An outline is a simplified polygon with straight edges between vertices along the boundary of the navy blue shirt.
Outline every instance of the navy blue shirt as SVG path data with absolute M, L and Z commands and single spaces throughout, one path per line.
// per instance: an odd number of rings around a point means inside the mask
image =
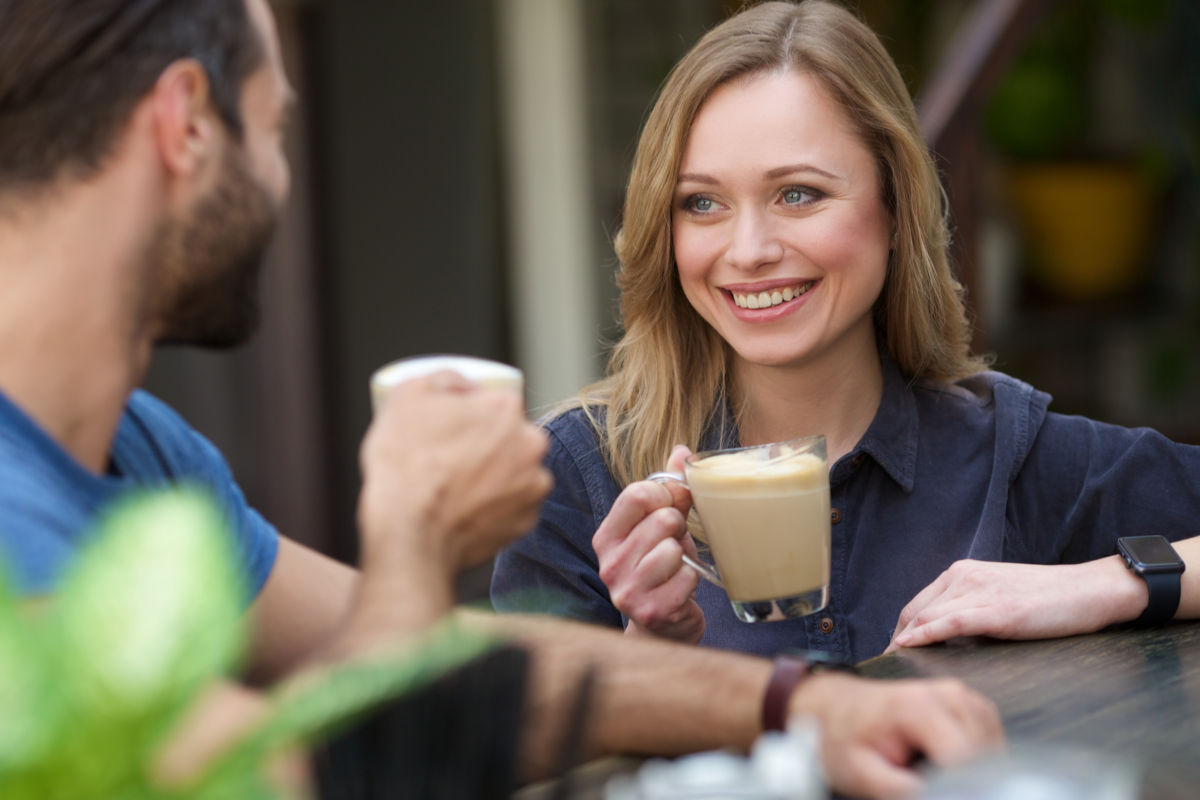
M 877 655 L 887 646 L 902 608 L 956 559 L 1050 564 L 1082 562 L 1114 554 L 1117 536 L 1158 533 L 1175 540 L 1200 533 L 1200 447 L 1176 444 L 1151 429 L 1130 429 L 1046 411 L 1051 397 L 1010 376 L 988 371 L 952 385 L 907 381 L 890 359 L 883 359 L 884 393 L 874 420 L 857 446 L 831 467 L 832 542 L 830 604 L 824 611 L 802 619 L 749 624 L 737 620 L 722 589 L 702 581 L 695 596 L 707 620 L 702 644 L 769 656 L 788 648 L 818 648 L 857 661 Z M 616 627 L 625 624 L 600 578 L 591 538 L 621 490 L 605 465 L 596 432 L 579 409 L 548 422 L 552 442 L 547 462 L 557 481 L 534 532 L 498 555 L 492 585 L 492 600 L 498 610 L 543 611 Z M 737 431 L 728 424 L 724 447 L 737 445 Z

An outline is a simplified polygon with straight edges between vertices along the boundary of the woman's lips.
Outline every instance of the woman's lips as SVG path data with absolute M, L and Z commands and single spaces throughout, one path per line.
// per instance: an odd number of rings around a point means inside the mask
M 815 285 L 815 281 L 810 280 L 792 285 L 758 292 L 741 292 L 728 290 L 734 302 L 739 308 L 747 309 L 766 309 L 794 299 L 803 295 Z
M 811 292 L 820 285 L 820 280 L 810 280 L 756 291 L 743 291 L 731 289 L 722 289 L 734 315 L 740 320 L 752 322 L 769 322 L 784 316 L 799 308 Z

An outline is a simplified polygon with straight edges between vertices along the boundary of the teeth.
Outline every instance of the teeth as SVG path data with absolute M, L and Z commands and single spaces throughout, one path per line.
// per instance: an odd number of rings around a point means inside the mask
M 769 292 L 762 292 L 755 294 L 731 293 L 735 303 L 738 307 L 750 309 L 763 309 L 778 305 L 798 297 L 805 293 L 813 286 L 812 281 L 792 287 L 786 287 L 781 290 L 777 289 Z

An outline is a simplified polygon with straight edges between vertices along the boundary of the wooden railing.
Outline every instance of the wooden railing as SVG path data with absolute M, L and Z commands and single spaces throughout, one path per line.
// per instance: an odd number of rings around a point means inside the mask
M 977 326 L 973 345 L 978 353 L 987 349 L 987 331 L 978 324 L 982 288 L 978 259 L 982 211 L 979 184 L 983 156 L 982 111 L 991 91 L 1055 0 L 979 0 L 964 21 L 947 52 L 918 99 L 918 113 L 925 140 L 936 156 L 947 192 L 953 242 L 952 253 L 958 276 L 966 287 L 968 309 Z

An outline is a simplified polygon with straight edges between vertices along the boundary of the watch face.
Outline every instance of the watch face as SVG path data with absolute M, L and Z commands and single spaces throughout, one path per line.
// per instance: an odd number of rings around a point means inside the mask
M 1135 536 L 1119 538 L 1118 542 L 1122 555 L 1129 561 L 1131 566 L 1141 572 L 1151 573 L 1181 571 L 1183 562 L 1167 540 L 1161 536 Z

